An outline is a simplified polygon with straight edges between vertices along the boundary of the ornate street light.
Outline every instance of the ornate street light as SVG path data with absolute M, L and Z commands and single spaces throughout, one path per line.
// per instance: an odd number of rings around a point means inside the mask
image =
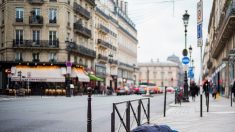
M 185 29 L 185 49 L 183 51 L 183 56 L 187 56 L 188 55 L 187 46 L 187 28 L 190 15 L 186 12 L 188 11 L 186 10 L 184 15 L 183 13 L 183 21 Z M 183 101 L 188 102 L 189 102 L 188 91 L 188 82 L 187 71 L 185 68 L 184 86 L 184 96 Z

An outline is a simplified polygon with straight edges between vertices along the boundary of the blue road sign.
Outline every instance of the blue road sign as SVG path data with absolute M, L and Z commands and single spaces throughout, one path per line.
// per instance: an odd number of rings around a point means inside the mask
M 197 38 L 200 39 L 202 38 L 202 23 L 201 23 L 197 25 Z
M 188 64 L 190 60 L 189 61 L 189 57 L 185 56 L 182 58 L 182 63 L 184 64 Z
M 189 67 L 188 73 L 188 77 L 192 79 L 193 77 L 194 79 L 194 76 L 193 67 Z

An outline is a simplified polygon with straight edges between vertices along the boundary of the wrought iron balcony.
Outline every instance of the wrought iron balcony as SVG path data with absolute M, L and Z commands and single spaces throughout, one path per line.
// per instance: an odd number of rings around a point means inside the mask
M 98 59 L 106 62 L 108 61 L 108 57 L 101 54 L 98 54 Z
M 105 41 L 101 39 L 98 39 L 98 44 L 97 42 L 98 45 L 103 47 L 104 48 L 108 48 L 112 49 L 116 51 L 116 47 Z
M 16 20 L 15 18 L 16 22 L 23 22 L 23 18 L 16 18 Z
M 109 19 L 111 18 L 100 9 L 101 8 L 96 7 L 96 11 L 100 14 L 107 19 Z
M 133 68 L 133 66 L 122 62 L 119 62 L 119 65 L 122 66 L 126 67 L 127 68 Z
M 227 41 L 229 37 L 231 37 L 232 34 L 235 29 L 235 0 L 231 0 L 229 1 L 228 1 L 225 13 L 221 13 L 220 18 L 219 25 L 217 27 L 215 36 L 213 42 L 213 46 L 212 51 L 211 53 L 213 58 L 217 58 L 220 53 L 223 49 L 223 47 Z
M 59 47 L 59 40 L 49 41 L 51 40 L 40 40 L 36 41 L 30 40 L 15 40 L 14 38 L 13 43 L 13 48 L 24 48 L 22 49 L 26 48 L 41 49 L 58 49 Z
M 109 33 L 109 29 L 103 25 L 101 24 L 99 24 L 99 30 L 105 34 L 108 34 Z
M 36 16 L 29 16 L 29 24 L 32 26 L 43 26 L 43 17 L 38 15 L 34 15 Z
M 95 0 L 86 0 L 87 2 L 94 6 L 96 5 L 95 2 Z
M 109 59 L 109 63 L 112 65 L 118 65 L 118 61 L 114 59 Z
M 91 38 L 91 30 L 90 30 L 87 28 L 83 26 L 82 25 L 80 22 L 75 22 L 74 25 L 74 31 L 79 34 L 83 35 L 84 37 Z
M 52 24 L 56 24 L 57 22 L 56 18 L 52 19 L 49 19 L 49 23 Z
M 73 6 L 75 13 L 76 13 L 81 15 L 87 19 L 90 19 L 91 17 L 91 15 L 89 11 L 88 11 L 80 5 L 78 3 L 74 2 L 74 8 Z
M 31 4 L 43 4 L 44 2 L 44 0 L 29 0 L 27 1 Z
M 78 45 L 77 50 L 79 54 L 93 58 L 97 57 L 96 56 L 96 51 L 93 50 L 85 47 L 81 45 Z

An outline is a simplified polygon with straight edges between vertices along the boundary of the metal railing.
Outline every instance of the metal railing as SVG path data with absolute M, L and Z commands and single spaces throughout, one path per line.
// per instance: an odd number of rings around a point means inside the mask
M 59 48 L 59 40 L 52 40 L 54 41 L 46 40 L 39 40 L 35 41 L 31 40 L 18 40 L 14 39 L 13 42 L 13 48 L 34 48 L 32 47 L 39 48 Z
M 75 32 L 76 32 L 89 38 L 91 37 L 91 30 L 90 30 L 87 28 L 83 26 L 82 25 L 80 22 L 75 22 L 74 24 L 74 28 Z
M 120 118 L 120 124 L 118 128 L 118 132 L 120 131 L 120 127 L 123 126 L 125 131 L 128 132 L 130 132 L 134 120 L 136 122 L 137 126 L 139 126 L 147 123 L 148 125 L 150 122 L 150 98 L 141 98 L 143 99 L 138 99 L 134 100 L 126 101 L 115 103 L 113 103 L 113 112 L 111 114 L 111 132 L 115 132 L 116 130 L 115 121 L 115 117 L 116 117 L 115 113 L 117 113 L 118 117 L 119 120 Z M 123 116 L 122 116 L 120 111 L 117 106 L 121 104 L 126 104 L 126 108 Z M 146 117 L 146 122 L 141 122 L 144 120 L 141 120 L 142 115 L 141 113 L 143 109 L 143 112 Z M 137 111 L 135 111 L 133 103 L 136 102 L 138 103 L 137 107 Z M 147 100 L 147 108 L 145 108 L 143 101 L 143 100 Z M 132 123 L 131 122 L 131 111 L 134 117 Z M 126 121 L 123 120 L 127 119 L 126 120 Z
M 75 13 L 77 13 L 83 16 L 87 19 L 90 19 L 91 17 L 91 15 L 89 11 L 88 11 L 80 5 L 78 3 L 74 2 L 74 9 Z
M 44 0 L 29 0 L 27 1 L 31 4 L 43 4 L 44 2 Z
M 36 16 L 29 16 L 29 24 L 32 25 L 43 25 L 43 17 L 38 15 L 34 15 Z

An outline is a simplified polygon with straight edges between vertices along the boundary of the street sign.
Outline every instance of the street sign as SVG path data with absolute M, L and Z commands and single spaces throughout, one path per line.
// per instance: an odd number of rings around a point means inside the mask
M 202 23 L 203 19 L 203 4 L 202 0 L 200 0 L 197 4 L 197 21 L 198 25 L 200 23 Z
M 194 78 L 193 67 L 189 67 L 188 73 L 188 77 L 191 79 Z
M 67 67 L 72 67 L 72 62 L 68 61 L 65 62 L 67 63 L 65 63 Z
M 67 69 L 67 74 L 71 74 L 71 66 L 68 66 Z
M 182 58 L 182 63 L 186 65 L 187 64 L 188 64 L 190 60 L 189 61 L 189 57 L 185 56 Z
M 203 43 L 202 39 L 203 41 L 202 36 L 203 38 L 202 31 L 202 23 L 201 23 L 197 25 L 197 42 L 198 46 L 197 44 L 198 47 L 202 47 Z
M 197 25 L 197 37 L 198 39 L 202 38 L 202 23 L 201 23 Z

